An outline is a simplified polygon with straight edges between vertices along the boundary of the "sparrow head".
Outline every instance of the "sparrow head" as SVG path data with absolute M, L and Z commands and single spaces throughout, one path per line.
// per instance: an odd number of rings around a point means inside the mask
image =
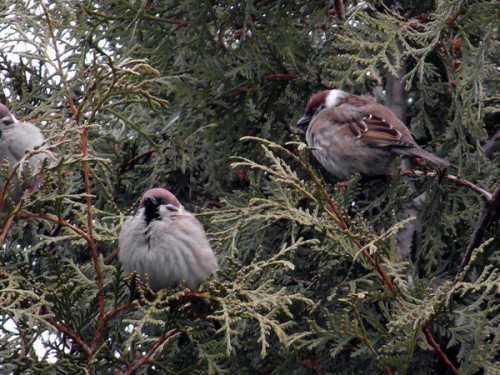
M 170 212 L 178 212 L 182 207 L 182 206 L 175 196 L 175 195 L 166 189 L 160 188 L 154 188 L 149 190 L 144 193 L 141 200 L 140 207 L 145 209 L 144 213 L 148 224 L 150 221 L 160 219 L 160 207 L 163 206 Z
M 17 120 L 15 118 L 9 110 L 4 104 L 0 103 L 0 128 L 11 125 Z
M 316 93 L 312 95 L 307 104 L 305 110 L 303 117 L 297 122 L 297 126 L 301 129 L 305 131 L 307 128 L 314 115 L 318 113 L 324 109 L 331 109 L 338 106 L 342 103 L 342 99 L 348 96 L 350 94 L 342 90 L 334 89 L 329 90 L 324 90 Z

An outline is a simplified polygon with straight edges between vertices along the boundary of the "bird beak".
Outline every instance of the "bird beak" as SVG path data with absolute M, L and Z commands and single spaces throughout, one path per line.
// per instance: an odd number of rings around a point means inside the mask
M 0 123 L 4 124 L 5 125 L 10 125 L 14 123 L 15 122 L 13 116 L 9 115 L 7 116 L 5 116 L 0 119 Z
M 148 197 L 147 199 L 146 197 L 142 203 L 142 206 L 152 208 L 158 206 L 156 198 L 152 197 Z
M 312 116 L 307 114 L 298 120 L 297 124 L 298 128 L 305 132 L 311 120 Z

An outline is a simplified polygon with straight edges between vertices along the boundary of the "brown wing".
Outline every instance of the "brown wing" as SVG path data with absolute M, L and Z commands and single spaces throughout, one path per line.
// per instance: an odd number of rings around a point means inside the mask
M 367 115 L 350 124 L 350 129 L 357 128 L 358 134 L 353 131 L 353 135 L 361 139 L 366 144 L 373 147 L 413 147 L 414 145 L 408 137 L 399 130 L 394 127 L 384 119 L 373 115 Z
M 414 147 L 415 143 L 408 129 L 397 117 L 391 110 L 384 106 L 375 102 L 374 98 L 368 97 L 350 96 L 345 99 L 343 104 L 330 112 L 330 121 L 339 126 L 347 125 L 353 136 L 369 146 L 382 148 L 395 147 Z

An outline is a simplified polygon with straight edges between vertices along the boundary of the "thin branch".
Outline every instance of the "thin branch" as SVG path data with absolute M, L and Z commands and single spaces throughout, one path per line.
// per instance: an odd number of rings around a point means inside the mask
M 263 139 L 256 137 L 245 137 L 242 139 L 251 139 L 266 143 L 271 147 L 280 149 L 299 163 L 304 170 L 308 172 L 309 175 L 319 190 L 326 204 L 326 210 L 341 230 L 348 235 L 352 242 L 374 268 L 381 278 L 384 284 L 390 292 L 395 292 L 396 288 L 391 278 L 375 259 L 371 255 L 358 240 L 349 235 L 349 226 L 339 209 L 337 203 L 332 198 L 321 182 L 321 181 L 311 167 L 295 154 L 286 148 Z
M 98 299 L 98 311 L 99 311 L 95 334 L 92 343 L 92 351 L 94 353 L 101 338 L 106 323 L 105 318 L 105 299 L 102 272 L 98 256 L 96 241 L 93 236 L 93 213 L 90 176 L 90 169 L 88 159 L 88 128 L 86 127 L 81 130 L 81 146 L 84 181 L 86 195 L 87 221 L 87 227 L 88 243 L 91 253 L 92 260 L 96 274 L 96 282 L 99 294 Z
M 9 187 L 13 180 L 18 170 L 21 165 L 23 160 L 28 160 L 35 155 L 42 153 L 57 147 L 67 142 L 65 141 L 61 141 L 43 150 L 39 149 L 33 150 L 27 153 L 15 164 L 6 180 L 2 190 L 0 193 L 0 208 L 2 208 L 5 203 L 5 201 Z M 36 175 L 41 172 L 37 171 Z
M 493 194 L 490 200 L 486 202 L 483 208 L 479 219 L 477 223 L 466 251 L 460 266 L 461 271 L 463 271 L 470 261 L 474 249 L 475 249 L 481 245 L 483 238 L 489 226 L 500 219 L 500 184 Z
M 107 312 L 104 317 L 103 320 L 105 324 L 109 322 L 112 319 L 121 313 L 130 309 L 138 305 L 136 301 L 130 301 L 132 302 L 125 303 Z
M 146 355 L 139 359 L 134 363 L 130 365 L 126 374 L 127 375 L 134 375 L 135 371 L 148 364 L 149 364 L 156 351 L 165 343 L 172 338 L 180 334 L 179 330 L 174 329 L 159 337 L 157 341 L 153 344 L 151 348 Z
M 175 25 L 177 30 L 178 29 L 191 26 L 192 22 L 184 20 L 171 18 L 160 17 L 152 16 L 147 14 L 143 14 L 141 19 L 156 22 L 171 24 Z M 119 16 L 115 16 L 107 13 L 95 11 L 83 6 L 82 5 L 83 10 L 89 15 L 93 15 L 110 20 L 127 20 L 124 18 Z
M 500 150 L 500 130 L 498 130 L 488 141 L 483 147 L 483 150 L 487 158 L 492 159 L 494 153 Z
M 20 200 L 9 217 L 7 219 L 5 223 L 2 228 L 2 230 L 0 234 L 0 248 L 2 247 L 12 227 L 15 218 L 17 213 L 20 209 L 22 205 L 22 200 Z M 0 208 L 2 208 L 1 204 Z
M 106 265 L 110 265 L 115 257 L 119 254 L 119 249 L 118 247 L 114 249 L 109 256 L 104 259 L 104 264 Z
M 57 40 L 55 34 L 53 25 L 52 20 L 48 11 L 45 5 L 42 0 L 40 3 L 43 9 L 44 14 L 46 19 L 48 28 L 52 42 L 55 55 L 55 59 L 57 63 L 58 72 L 61 78 L 66 95 L 68 98 L 72 98 L 66 79 L 63 68 L 61 60 L 61 55 L 58 46 Z M 72 101 L 70 101 L 71 106 Z
M 422 329 L 427 341 L 439 358 L 450 370 L 454 375 L 458 375 L 459 373 L 458 369 L 453 365 L 447 356 L 442 350 L 439 345 L 434 339 L 431 333 L 431 322 L 427 322 Z
M 296 74 L 294 73 L 271 73 L 264 76 L 265 80 L 295 80 L 299 78 L 300 77 Z
M 133 169 L 135 165 L 144 163 L 148 161 L 154 153 L 154 150 L 149 150 L 129 160 L 124 162 L 120 168 L 120 173 L 124 173 L 129 171 Z
M 345 10 L 344 1 L 342 0 L 335 0 L 335 12 L 337 17 L 341 20 L 345 19 Z
M 55 223 L 62 226 L 67 228 L 74 232 L 88 242 L 90 241 L 90 239 L 86 232 L 75 225 L 69 223 L 62 219 L 62 218 L 47 214 L 39 213 L 33 213 L 26 211 L 22 211 L 16 215 L 16 218 L 22 219 L 35 220 L 43 220 Z
M 60 332 L 65 334 L 73 339 L 81 348 L 87 357 L 91 356 L 92 351 L 88 344 L 81 338 L 81 336 L 70 328 L 64 325 L 53 320 L 48 320 L 49 324 L 50 324 L 56 328 Z
M 492 198 L 492 194 L 488 191 L 461 177 L 452 175 L 446 175 L 443 177 L 457 185 L 466 187 L 475 192 L 483 196 L 483 197 L 488 203 Z M 434 177 L 438 175 L 436 172 L 425 172 L 417 170 L 413 170 L 409 171 L 402 172 L 402 175 L 412 177 Z

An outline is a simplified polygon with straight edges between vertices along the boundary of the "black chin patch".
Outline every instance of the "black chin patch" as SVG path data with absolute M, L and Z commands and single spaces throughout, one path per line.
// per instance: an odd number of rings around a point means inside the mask
M 145 211 L 144 213 L 146 222 L 148 225 L 151 221 L 155 220 L 159 220 L 160 219 L 159 210 L 159 204 L 152 199 L 146 199 L 144 203 Z

